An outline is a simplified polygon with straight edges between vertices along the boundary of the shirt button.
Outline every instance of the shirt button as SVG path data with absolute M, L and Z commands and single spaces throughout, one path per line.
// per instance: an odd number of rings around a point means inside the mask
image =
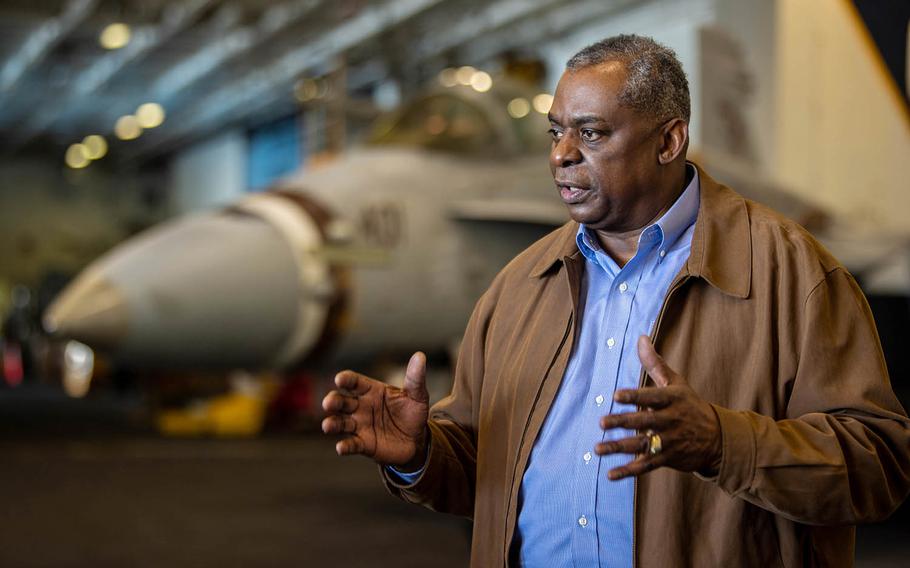
M 595 399 L 597 406 L 601 406 L 602 405 L 604 401 L 604 397 L 602 395 L 598 395 Z
M 586 526 L 588 522 L 585 516 L 583 514 L 578 520 L 578 524 L 582 527 L 586 527 Z
M 622 293 L 624 293 L 628 290 L 628 286 L 627 283 L 623 282 L 624 283 L 621 283 L 619 287 L 619 291 Z
M 607 340 L 607 344 L 610 349 L 611 349 L 614 347 L 615 343 L 615 339 L 612 337 L 611 337 Z
M 591 452 L 586 452 L 583 456 L 583 458 L 586 464 L 590 462 L 592 458 L 592 456 Z
M 667 254 L 666 250 L 662 250 L 659 252 L 659 256 L 662 258 L 664 258 L 666 255 Z

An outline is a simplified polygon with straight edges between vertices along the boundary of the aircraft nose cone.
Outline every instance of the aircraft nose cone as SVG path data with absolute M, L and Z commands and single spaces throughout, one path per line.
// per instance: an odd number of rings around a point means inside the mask
M 113 284 L 94 271 L 88 271 L 79 277 L 52 303 L 43 316 L 43 323 L 45 330 L 55 336 L 66 337 L 107 350 L 115 349 L 128 333 L 128 312 L 124 297 Z
M 44 315 L 45 328 L 56 336 L 75 339 L 110 354 L 118 362 L 146 367 L 259 368 L 273 365 L 281 349 L 297 325 L 299 300 L 307 291 L 300 281 L 298 261 L 283 235 L 264 220 L 248 214 L 223 212 L 184 218 L 149 231 L 126 242 L 96 261 L 61 294 Z

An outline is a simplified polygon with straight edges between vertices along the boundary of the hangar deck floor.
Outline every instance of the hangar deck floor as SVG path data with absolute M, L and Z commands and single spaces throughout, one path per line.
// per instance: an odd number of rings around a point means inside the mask
M 320 439 L 235 441 L 185 441 L 128 438 L 84 441 L 46 441 L 0 445 L 4 465 L 0 476 L 3 498 L 0 507 L 0 566 L 166 567 L 171 566 L 326 566 L 459 567 L 467 565 L 468 531 L 459 520 L 422 511 L 387 496 L 379 484 L 374 466 L 364 460 L 340 460 L 333 456 L 331 445 Z
M 382 488 L 374 464 L 363 458 L 340 459 L 334 453 L 332 441 L 316 434 L 296 437 L 268 437 L 251 440 L 163 439 L 134 426 L 116 406 L 101 400 L 68 401 L 42 390 L 32 393 L 0 391 L 0 567 L 218 567 L 321 566 L 466 567 L 469 554 L 469 521 L 436 514 L 391 498 Z

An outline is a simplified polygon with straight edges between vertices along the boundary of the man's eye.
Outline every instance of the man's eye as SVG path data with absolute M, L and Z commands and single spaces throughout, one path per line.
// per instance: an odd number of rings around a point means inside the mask
M 589 129 L 583 129 L 581 132 L 581 138 L 588 142 L 596 141 L 601 137 L 601 133 L 597 131 Z
M 550 128 L 547 132 L 549 135 L 553 140 L 557 140 L 561 138 L 563 133 L 554 128 Z

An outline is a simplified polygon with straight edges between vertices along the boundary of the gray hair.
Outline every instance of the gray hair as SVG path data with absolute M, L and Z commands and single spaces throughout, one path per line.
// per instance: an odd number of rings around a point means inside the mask
M 569 59 L 565 67 L 570 70 L 576 70 L 616 60 L 624 65 L 628 74 L 626 84 L 619 96 L 620 102 L 660 122 L 675 118 L 682 118 L 688 123 L 690 116 L 690 98 L 687 78 L 681 64 L 673 50 L 647 37 L 623 34 L 607 38 L 584 48 Z

